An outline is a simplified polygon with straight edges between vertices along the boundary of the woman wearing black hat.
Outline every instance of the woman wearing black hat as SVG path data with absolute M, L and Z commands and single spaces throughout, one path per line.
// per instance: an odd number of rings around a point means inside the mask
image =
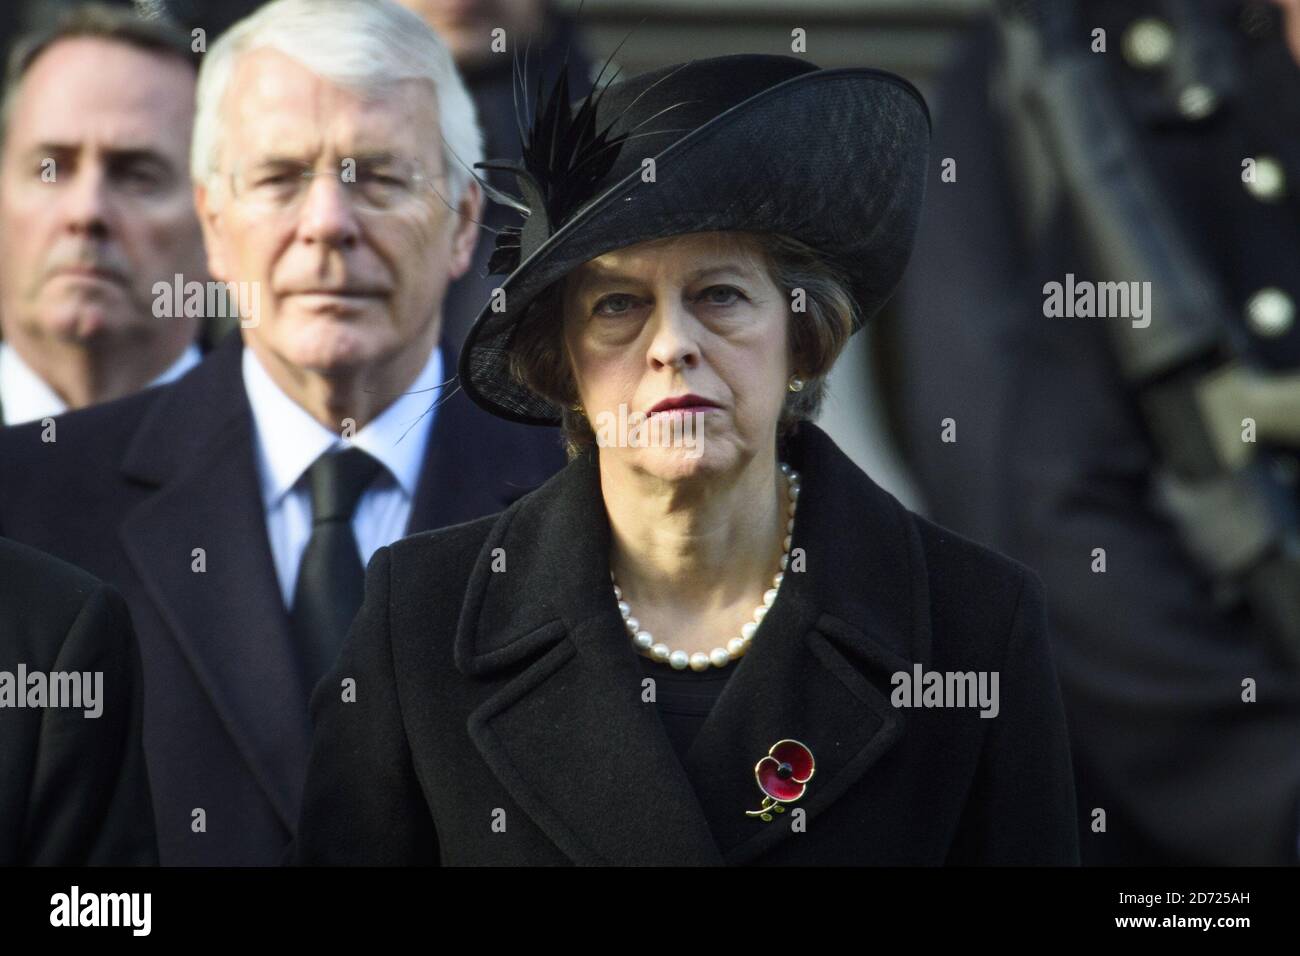
M 460 360 L 460 383 L 480 405 L 511 420 L 562 425 L 570 465 L 500 515 L 405 539 L 377 553 L 368 570 L 366 600 L 338 663 L 312 701 L 316 730 L 297 843 L 300 863 L 599 864 L 1075 864 L 1076 813 L 1065 723 L 1049 653 L 1042 588 L 1029 570 L 910 513 L 862 472 L 811 422 L 836 355 L 893 290 L 907 259 L 923 191 L 930 119 L 919 93 L 898 77 L 868 69 L 821 70 L 793 57 L 745 56 L 698 61 L 609 85 L 572 110 L 561 86 L 537 111 L 517 173 L 524 227 L 498 239 L 493 268 L 510 274 L 472 329 Z

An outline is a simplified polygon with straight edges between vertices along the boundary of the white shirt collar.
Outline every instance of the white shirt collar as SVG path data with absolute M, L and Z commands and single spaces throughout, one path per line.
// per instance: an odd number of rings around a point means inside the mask
M 10 345 L 0 342 L 0 405 L 3 409 L 4 424 L 11 425 L 57 416 L 67 411 L 67 405 L 61 398 L 21 357 Z M 197 346 L 191 342 L 171 366 L 145 387 L 151 387 L 171 382 L 188 371 L 201 360 L 202 356 Z
M 325 428 L 278 387 L 251 348 L 244 347 L 242 358 L 243 381 L 254 419 L 263 496 L 268 507 L 275 507 L 319 456 L 334 446 L 357 446 L 381 462 L 409 498 L 415 493 L 435 412 L 432 407 L 441 394 L 443 363 L 441 347 L 435 347 L 414 383 L 375 418 L 345 442 L 340 435 Z
M 202 361 L 203 355 L 196 344 L 191 343 L 183 352 L 176 362 L 150 383 L 150 387 L 169 383 L 179 378 Z

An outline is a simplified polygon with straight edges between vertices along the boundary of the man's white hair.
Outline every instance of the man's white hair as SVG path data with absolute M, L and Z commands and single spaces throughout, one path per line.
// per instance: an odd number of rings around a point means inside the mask
M 312 73 L 332 83 L 365 94 L 400 80 L 421 79 L 429 81 L 437 99 L 443 155 L 452 206 L 458 203 L 472 176 L 468 168 L 483 158 L 483 144 L 475 108 L 445 44 L 417 15 L 389 0 L 273 0 L 223 33 L 205 56 L 199 73 L 191 154 L 192 181 L 211 186 L 218 169 L 223 101 L 240 56 L 256 49 L 273 49 L 295 60 Z

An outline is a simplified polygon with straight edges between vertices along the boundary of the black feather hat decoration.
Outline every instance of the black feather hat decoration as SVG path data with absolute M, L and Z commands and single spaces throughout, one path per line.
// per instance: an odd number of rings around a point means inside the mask
M 590 93 L 575 107 L 571 102 L 567 54 L 549 93 L 544 96 L 540 77 L 530 126 L 527 130 L 518 116 L 522 162 L 495 160 L 476 163 L 474 168 L 507 171 L 515 175 L 522 198 L 506 196 L 479 180 L 490 198 L 514 208 L 526 217 L 522 226 L 507 226 L 498 233 L 488 270 L 496 275 L 510 272 L 577 211 L 613 166 L 628 133 L 612 134 L 613 122 L 599 129 L 596 112 L 601 98 L 616 76 L 601 87 L 601 79 L 611 60 L 607 60 Z

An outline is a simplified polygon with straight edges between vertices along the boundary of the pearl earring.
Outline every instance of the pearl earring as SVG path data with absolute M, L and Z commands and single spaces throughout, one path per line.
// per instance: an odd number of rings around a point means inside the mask
M 800 378 L 796 376 L 791 378 L 788 384 L 788 390 L 792 392 L 797 392 L 803 390 L 805 382 Z

